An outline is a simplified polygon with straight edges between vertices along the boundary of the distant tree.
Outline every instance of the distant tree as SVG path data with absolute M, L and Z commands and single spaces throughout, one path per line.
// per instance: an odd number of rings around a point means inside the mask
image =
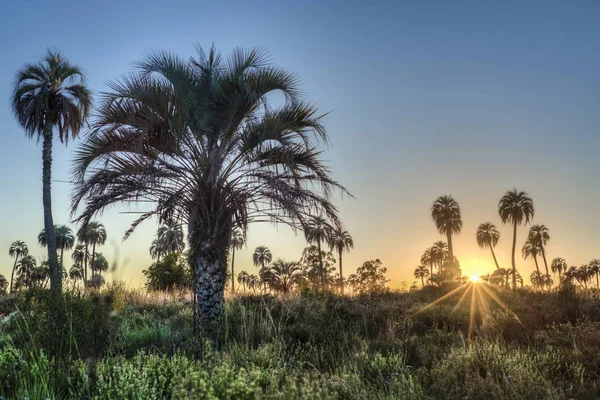
M 546 274 L 546 281 L 550 281 L 550 277 L 548 265 L 546 259 L 544 246 L 545 246 L 550 238 L 547 227 L 541 224 L 537 224 L 530 227 L 529 234 L 529 239 L 539 247 L 544 262 Z
M 59 282 L 62 287 L 63 265 L 64 250 L 69 250 L 73 248 L 75 241 L 75 237 L 72 231 L 68 226 L 64 225 L 54 225 L 54 231 L 56 243 L 56 248 L 60 250 L 59 267 L 60 273 L 60 277 Z M 47 236 L 44 229 L 38 236 L 38 242 L 42 247 L 47 247 L 47 241 L 46 243 Z
M 600 288 L 599 276 L 600 272 L 600 260 L 598 259 L 592 259 L 588 265 L 589 267 L 590 273 L 596 277 L 597 288 Z
M 503 224 L 510 223 L 513 225 L 513 236 L 512 255 L 511 259 L 512 263 L 513 285 L 513 290 L 516 290 L 516 275 L 517 271 L 515 257 L 516 249 L 517 227 L 523 223 L 526 224 L 533 218 L 534 214 L 533 200 L 524 192 L 518 192 L 515 188 L 511 191 L 508 191 L 501 199 L 498 206 L 501 219 Z
M 161 291 L 165 291 L 169 292 L 178 289 L 189 287 L 190 277 L 190 269 L 186 256 L 179 253 L 172 253 L 167 255 L 160 261 L 156 261 L 146 270 L 142 271 L 146 278 L 146 286 L 148 290 Z
M 235 258 L 235 249 L 241 249 L 245 243 L 245 237 L 239 230 L 235 229 L 232 232 L 232 236 L 230 242 L 230 247 L 232 251 L 231 270 L 232 293 L 236 292 L 235 291 L 235 284 L 234 286 L 235 279 L 232 278 L 235 276 L 234 266 Z
M 276 291 L 286 294 L 293 288 L 301 283 L 304 278 L 302 268 L 299 263 L 294 261 L 290 262 L 280 259 L 279 259 L 271 264 L 269 274 L 270 286 Z
M 18 261 L 21 258 L 28 255 L 28 248 L 26 244 L 22 241 L 16 241 L 11 244 L 9 251 L 9 256 L 15 258 L 11 275 L 10 288 L 10 293 L 14 292 L 13 291 L 13 284 L 14 276 Z
M 539 271 L 535 271 L 531 273 L 530 278 L 530 279 L 532 286 L 540 288 L 544 286 L 546 282 L 544 274 L 543 276 Z
M 588 288 L 587 284 L 593 275 L 593 271 L 592 270 L 589 266 L 588 264 L 583 264 L 578 268 L 576 272 L 576 276 L 579 281 L 579 282 L 583 283 L 584 289 L 586 292 Z
M 246 271 L 242 271 L 238 274 L 237 279 L 238 283 L 243 286 L 243 291 L 246 292 L 246 286 L 248 285 L 250 276 Z
M 310 285 L 314 290 L 319 287 L 323 287 L 323 274 L 326 285 L 336 281 L 335 270 L 336 270 L 335 265 L 336 261 L 331 252 L 319 251 L 318 247 L 314 245 L 304 248 L 300 261 L 303 273 L 306 277 L 306 284 Z
M 422 284 L 422 288 L 424 288 L 424 278 L 428 277 L 429 275 L 429 271 L 427 267 L 425 266 L 419 266 L 415 269 L 414 273 L 414 277 L 417 279 L 421 279 Z
M 558 257 L 554 259 L 553 258 L 551 265 L 551 269 L 553 273 L 557 273 L 559 278 L 559 282 L 562 278 L 562 273 L 567 271 L 567 264 L 565 260 L 562 258 Z
M 448 195 L 444 195 L 437 198 L 431 208 L 431 214 L 439 233 L 447 235 L 448 255 L 449 260 L 454 260 L 454 255 L 452 239 L 452 234 L 460 234 L 462 227 L 461 213 L 459 205 L 453 197 Z
M 72 254 L 72 258 L 76 266 L 80 266 L 81 268 L 82 274 L 83 274 L 81 279 L 84 279 L 84 271 L 85 261 L 87 257 L 88 259 L 88 255 L 86 252 L 86 245 L 82 243 L 78 243 L 75 247 Z
M 39 63 L 27 64 L 17 72 L 11 100 L 13 112 L 28 138 L 36 137 L 43 140 L 42 165 L 44 224 L 51 276 L 51 288 L 56 291 L 61 290 L 61 274 L 58 261 L 51 200 L 51 176 L 53 131 L 57 129 L 59 140 L 67 145 L 70 134 L 74 140 L 84 125 L 91 107 L 91 95 L 85 84 L 84 76 L 78 67 L 69 63 L 60 53 L 49 51 Z
M 267 281 L 264 279 L 267 271 L 266 266 L 271 263 L 272 259 L 272 255 L 270 250 L 265 246 L 258 246 L 255 250 L 253 254 L 253 263 L 256 267 L 260 266 L 259 275 L 263 284 L 263 288 L 266 290 Z
M 537 274 L 541 276 L 537 260 L 537 256 L 541 255 L 541 250 L 537 244 L 530 239 L 527 239 L 523 246 L 522 250 L 522 254 L 524 259 L 531 257 L 533 258 L 535 263 Z
M 349 282 L 355 292 L 362 294 L 370 292 L 380 292 L 385 291 L 387 282 L 390 280 L 385 277 L 386 269 L 382 264 L 380 259 L 364 262 L 363 265 L 357 269 L 357 274 L 352 274 L 349 278 Z
M 496 227 L 493 223 L 489 222 L 484 223 L 480 224 L 477 230 L 476 236 L 479 247 L 483 249 L 490 248 L 496 267 L 496 269 L 500 269 L 497 259 L 494 252 L 494 248 L 497 244 L 500 238 L 500 234 Z
M 92 266 L 92 269 L 93 275 L 101 275 L 108 270 L 109 266 L 109 264 L 105 257 L 104 257 L 102 253 L 96 253 L 95 256 Z
M 321 286 L 323 290 L 325 287 L 325 274 L 322 257 L 321 243 L 326 242 L 333 228 L 327 222 L 323 217 L 312 217 L 307 223 L 304 229 L 306 239 L 309 244 L 317 244 L 321 274 Z
M 15 287 L 22 288 L 29 288 L 31 285 L 31 278 L 34 271 L 37 266 L 37 261 L 33 256 L 29 255 L 24 255 L 19 261 L 17 265 L 17 279 Z
M 9 283 L 7 279 L 4 275 L 0 274 L 0 294 L 4 295 L 5 294 L 7 293 L 7 290 Z
M 437 265 L 436 255 L 435 255 L 434 251 L 435 251 L 434 247 L 431 247 L 426 249 L 420 259 L 420 261 L 423 266 L 427 266 L 429 267 L 432 274 L 433 274 L 434 269 Z
M 249 289 L 253 291 L 254 292 L 258 289 L 260 288 L 260 283 L 261 285 L 260 279 L 259 277 L 253 274 L 252 274 L 248 276 L 247 284 Z
M 156 239 L 154 239 L 150 248 L 150 252 L 151 258 L 160 261 L 161 256 L 175 253 L 179 253 L 183 251 L 185 247 L 184 236 L 183 230 L 180 224 L 171 219 L 167 219 L 158 229 L 156 235 Z
M 97 221 L 91 221 L 86 224 L 82 225 L 82 228 L 78 232 L 78 240 L 84 242 L 86 246 L 91 245 L 92 249 L 90 266 L 92 270 L 92 277 L 95 273 L 94 267 L 96 254 L 96 246 L 105 244 L 107 238 L 107 234 L 105 228 L 103 224 Z M 85 275 L 87 279 L 87 266 Z
M 351 250 L 354 246 L 353 240 L 348 231 L 347 231 L 340 227 L 336 227 L 331 229 L 328 236 L 327 240 L 331 251 L 337 250 L 339 259 L 338 258 L 339 266 L 339 275 L 340 289 L 343 294 L 344 291 L 344 281 L 342 267 L 342 256 L 343 252 L 347 252 Z
M 435 241 L 431 249 L 432 251 L 432 256 L 435 263 L 438 269 L 438 273 L 441 273 L 442 266 L 447 259 L 449 259 L 449 255 L 448 246 L 446 242 L 440 241 Z M 453 258 L 456 259 L 456 257 Z
M 69 278 L 73 281 L 74 285 L 74 287 L 78 280 L 84 281 L 84 272 L 83 270 L 84 268 L 82 264 L 75 264 L 70 268 L 69 273 Z

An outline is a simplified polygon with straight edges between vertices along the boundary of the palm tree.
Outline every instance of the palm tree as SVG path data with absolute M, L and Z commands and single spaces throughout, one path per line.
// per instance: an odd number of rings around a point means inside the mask
M 551 269 L 553 273 L 557 273 L 559 278 L 559 283 L 561 279 L 561 273 L 566 272 L 567 270 L 567 265 L 566 261 L 562 258 L 560 257 L 556 257 L 558 258 L 553 259 L 551 263 Z
M 258 267 L 259 265 L 261 268 L 258 274 L 262 277 L 266 271 L 265 264 L 270 264 L 272 260 L 272 255 L 269 249 L 265 246 L 258 246 L 255 250 L 253 254 L 253 264 Z M 266 290 L 266 282 L 263 281 L 265 290 Z
M 71 229 L 65 225 L 55 225 L 54 228 L 56 244 L 56 248 L 60 250 L 60 257 L 59 270 L 61 271 L 60 276 L 59 282 L 62 288 L 63 264 L 64 250 L 69 250 L 73 248 L 75 241 L 75 237 Z M 44 228 L 38 236 L 38 242 L 41 246 L 45 247 L 49 244 L 46 242 L 47 236 Z M 52 276 L 50 273 L 50 278 L 52 279 Z M 51 281 L 52 286 L 52 280 Z
M 126 236 L 142 221 L 154 215 L 171 215 L 187 225 L 190 256 L 196 279 L 197 315 L 206 328 L 213 327 L 212 321 L 222 310 L 229 240 L 234 225 L 245 232 L 249 223 L 267 220 L 302 229 L 312 212 L 324 215 L 336 225 L 340 224 L 336 209 L 330 200 L 334 190 L 347 191 L 331 177 L 321 158 L 321 146 L 329 141 L 316 107 L 300 99 L 297 76 L 269 64 L 265 54 L 257 50 L 235 50 L 232 56 L 225 60 L 213 47 L 207 56 L 200 48 L 198 58 L 186 61 L 165 52 L 151 54 L 138 65 L 138 72 L 112 84 L 98 111 L 99 118 L 92 128 L 86 144 L 79 149 L 75 162 L 77 182 L 72 203 L 72 212 L 76 212 L 80 203 L 86 206 L 77 219 L 84 221 L 115 202 L 155 201 L 156 208 L 140 216 L 132 225 Z M 278 107 L 270 105 L 268 94 L 275 91 L 285 94 L 286 102 Z
M 11 97 L 13 111 L 19 123 L 25 131 L 27 138 L 43 139 L 43 172 L 42 176 L 43 188 L 44 226 L 47 237 L 51 284 L 51 288 L 58 291 L 61 287 L 61 276 L 58 262 L 51 203 L 51 176 L 53 131 L 57 129 L 59 140 L 67 145 L 70 135 L 75 138 L 86 121 L 91 105 L 91 95 L 85 85 L 85 80 L 81 71 L 78 67 L 71 64 L 57 52 L 48 51 L 40 63 L 32 64 L 27 64 L 17 72 L 15 79 L 14 90 Z
M 269 273 L 269 277 L 270 285 L 274 290 L 282 292 L 283 294 L 287 294 L 295 285 L 299 284 L 303 277 L 302 269 L 298 262 L 292 261 L 293 262 L 288 262 L 282 259 L 278 259 L 270 266 Z
M 527 239 L 525 243 L 522 248 L 522 254 L 524 259 L 526 259 L 531 256 L 534 260 L 536 268 L 537 273 L 541 276 L 538 263 L 537 260 L 537 256 L 541 255 L 541 251 L 537 243 L 536 243 L 530 240 L 532 239 Z
M 516 290 L 516 267 L 515 256 L 516 248 L 517 226 L 523 223 L 527 224 L 534 216 L 533 200 L 524 192 L 517 192 L 516 188 L 511 191 L 508 191 L 501 199 L 499 203 L 499 214 L 503 224 L 509 223 L 513 223 L 513 236 L 512 255 L 511 260 L 512 264 L 513 284 L 513 290 Z
M 108 270 L 109 266 L 108 262 L 105 258 L 102 253 L 97 253 L 93 263 L 92 266 L 93 276 L 96 275 L 101 275 Z
M 246 292 L 246 286 L 249 282 L 250 275 L 245 271 L 242 271 L 238 274 L 237 279 L 238 283 L 242 285 L 243 287 L 243 291 Z
M 550 238 L 547 227 L 541 224 L 537 224 L 530 227 L 529 235 L 529 239 L 536 243 L 539 248 L 545 265 L 546 275 L 547 279 L 550 279 L 548 264 L 547 264 L 544 247 L 547 243 Z
M 235 250 L 242 248 L 245 242 L 245 238 L 239 230 L 235 229 L 232 232 L 230 243 L 230 247 L 232 251 L 231 271 L 232 293 L 235 293 L 235 288 L 234 284 L 235 280 L 234 264 L 235 260 Z
M 419 266 L 415 269 L 414 274 L 415 279 L 419 279 L 420 278 L 422 282 L 422 288 L 424 288 L 424 278 L 428 277 L 430 273 L 429 272 L 428 267 L 420 265 L 422 266 Z
M 597 286 L 600 290 L 599 273 L 600 275 L 600 260 L 598 259 L 592 259 L 588 265 L 590 270 L 591 274 L 596 276 Z
M 15 258 L 11 275 L 10 286 L 10 293 L 14 292 L 13 291 L 13 282 L 15 271 L 19 258 L 21 258 L 28 255 L 28 248 L 26 244 L 22 241 L 16 241 L 11 244 L 9 251 L 9 256 Z
M 28 288 L 31 283 L 31 277 L 33 272 L 37 265 L 36 259 L 30 255 L 23 255 L 17 265 L 17 282 L 20 283 L 19 287 L 22 285 Z
M 445 242 L 441 241 L 435 241 L 431 249 L 433 260 L 438 269 L 438 273 L 442 273 L 442 266 L 448 258 L 448 246 Z
M 157 259 L 157 261 L 160 261 L 161 254 L 162 248 L 162 244 L 158 238 L 157 238 L 152 241 L 151 246 L 149 250 L 150 255 L 152 259 Z
M 260 280 L 257 275 L 251 274 L 253 275 L 249 275 L 248 280 L 248 288 L 254 292 L 256 291 L 260 284 Z
M 160 226 L 157 231 L 156 236 L 152 243 L 149 251 L 152 259 L 156 259 L 160 261 L 161 256 L 182 252 L 185 247 L 183 230 L 181 226 L 171 219 L 168 219 L 165 223 Z
M 344 291 L 344 284 L 342 266 L 342 255 L 344 251 L 350 251 L 354 246 L 353 240 L 348 231 L 344 230 L 340 227 L 336 227 L 331 230 L 327 240 L 332 252 L 335 248 L 338 252 L 339 258 L 339 269 L 340 287 L 342 294 Z
M 103 245 L 106 241 L 107 236 L 105 228 L 103 224 L 97 221 L 84 221 L 77 233 L 77 239 L 85 244 L 86 248 L 85 252 L 86 256 L 85 258 L 84 281 L 87 282 L 88 256 L 89 254 L 88 249 L 89 245 L 92 245 L 92 252 L 90 266 L 93 267 L 96 252 L 95 251 L 96 245 Z M 92 267 L 92 276 L 95 274 Z
M 69 277 L 73 282 L 73 290 L 78 280 L 83 280 L 84 278 L 84 271 L 83 264 L 75 264 L 70 268 L 69 273 Z
M 476 236 L 479 247 L 483 249 L 489 247 L 491 251 L 497 270 L 501 269 L 500 268 L 497 259 L 494 252 L 494 248 L 497 244 L 500 236 L 499 232 L 494 224 L 490 222 L 487 222 L 480 224 L 477 230 Z
M 312 217 L 307 223 L 304 230 L 306 239 L 309 244 L 317 244 L 319 255 L 319 264 L 321 279 L 321 286 L 323 290 L 325 287 L 325 276 L 322 257 L 321 243 L 327 240 L 330 235 L 330 231 L 333 229 L 331 225 L 329 225 L 325 219 L 321 217 Z
M 5 294 L 6 294 L 6 290 L 8 287 L 8 281 L 4 275 L 0 274 L 0 293 Z
M 434 269 L 434 268 L 437 264 L 437 258 L 436 251 L 434 247 L 431 247 L 426 249 L 420 259 L 421 264 L 425 266 L 429 266 L 431 273 L 433 273 Z
M 581 282 L 583 283 L 584 289 L 587 293 L 587 283 L 591 277 L 593 273 L 588 264 L 584 264 L 577 268 L 575 277 Z
M 82 271 L 83 271 L 84 263 L 88 255 L 86 251 L 86 245 L 82 243 L 78 243 L 75 247 L 72 254 L 72 258 L 75 263 L 75 265 L 82 267 Z
M 459 205 L 453 197 L 448 195 L 444 195 L 437 198 L 431 208 L 431 214 L 433 219 L 440 234 L 445 234 L 447 238 L 448 248 L 448 260 L 453 263 L 454 257 L 452 238 L 452 234 L 460 234 L 462 226 L 461 213 Z

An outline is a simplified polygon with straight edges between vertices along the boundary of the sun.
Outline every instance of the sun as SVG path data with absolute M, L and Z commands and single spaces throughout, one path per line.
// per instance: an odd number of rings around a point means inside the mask
M 478 276 L 474 275 L 469 277 L 469 281 L 472 283 L 479 283 L 481 282 L 481 278 Z

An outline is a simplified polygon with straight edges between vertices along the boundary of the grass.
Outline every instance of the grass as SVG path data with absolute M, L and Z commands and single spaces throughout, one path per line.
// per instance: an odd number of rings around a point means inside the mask
M 67 293 L 59 298 L 47 293 L 30 293 L 0 298 L 0 392 L 4 398 L 95 399 L 424 399 L 436 398 L 485 399 L 526 399 L 599 398 L 600 358 L 600 302 L 593 296 L 582 297 L 567 288 L 558 293 L 513 292 L 492 289 L 510 311 L 491 301 L 472 315 L 468 298 L 456 309 L 457 296 L 421 311 L 424 307 L 445 294 L 448 289 L 432 288 L 413 293 L 383 293 L 348 298 L 329 293 L 305 293 L 285 298 L 266 296 L 240 296 L 228 299 L 216 343 L 200 343 L 194 336 L 193 317 L 189 304 L 163 295 L 149 295 L 116 285 L 96 294 Z

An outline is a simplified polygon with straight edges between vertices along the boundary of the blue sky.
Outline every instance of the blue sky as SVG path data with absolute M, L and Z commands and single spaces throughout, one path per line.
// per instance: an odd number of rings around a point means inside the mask
M 36 257 L 45 253 L 35 242 L 42 225 L 41 184 L 41 146 L 25 138 L 10 111 L 9 100 L 14 72 L 25 62 L 35 61 L 49 47 L 56 48 L 85 71 L 89 86 L 96 94 L 107 89 L 105 82 L 131 70 L 131 64 L 151 49 L 166 49 L 185 57 L 194 55 L 194 45 L 215 45 L 226 54 L 235 46 L 267 48 L 275 63 L 300 75 L 305 95 L 329 114 L 325 120 L 333 145 L 325 155 L 337 178 L 350 189 L 357 199 L 339 201 L 342 216 L 357 245 L 346 258 L 345 271 L 352 271 L 364 261 L 380 257 L 397 287 L 403 279 L 409 282 L 423 250 L 439 238 L 428 211 L 437 195 L 452 194 L 461 204 L 464 220 L 463 233 L 455 240 L 455 251 L 468 274 L 491 269 L 491 254 L 476 247 L 475 230 L 480 222 L 491 221 L 499 225 L 502 235 L 497 254 L 504 267 L 510 262 L 510 228 L 500 226 L 496 203 L 505 191 L 514 187 L 531 193 L 536 209 L 536 221 L 550 228 L 549 257 L 563 256 L 573 266 L 599 257 L 600 188 L 598 184 L 600 108 L 600 4 L 596 2 L 530 1 L 526 2 L 410 1 L 370 4 L 363 2 L 292 2 L 110 1 L 99 2 L 47 1 L 2 2 L 0 6 L 0 126 L 0 273 L 9 276 L 12 263 L 7 253 L 11 241 L 25 240 Z M 120 241 L 132 218 L 119 206 L 103 215 L 110 242 L 102 251 L 119 266 L 115 277 L 137 286 L 142 282 L 141 270 L 151 262 L 147 252 L 157 225 L 147 222 L 125 243 Z M 286 229 L 262 225 L 251 228 L 248 246 L 236 259 L 237 270 L 251 270 L 250 253 L 257 244 L 269 245 L 275 257 L 298 259 L 305 243 Z M 69 184 L 53 184 L 54 222 L 68 223 Z M 56 141 L 53 173 L 56 180 L 68 180 L 74 142 L 66 149 Z M 517 264 L 526 276 L 535 267 L 527 260 Z M 518 241 L 521 245 L 528 228 L 521 228 Z

